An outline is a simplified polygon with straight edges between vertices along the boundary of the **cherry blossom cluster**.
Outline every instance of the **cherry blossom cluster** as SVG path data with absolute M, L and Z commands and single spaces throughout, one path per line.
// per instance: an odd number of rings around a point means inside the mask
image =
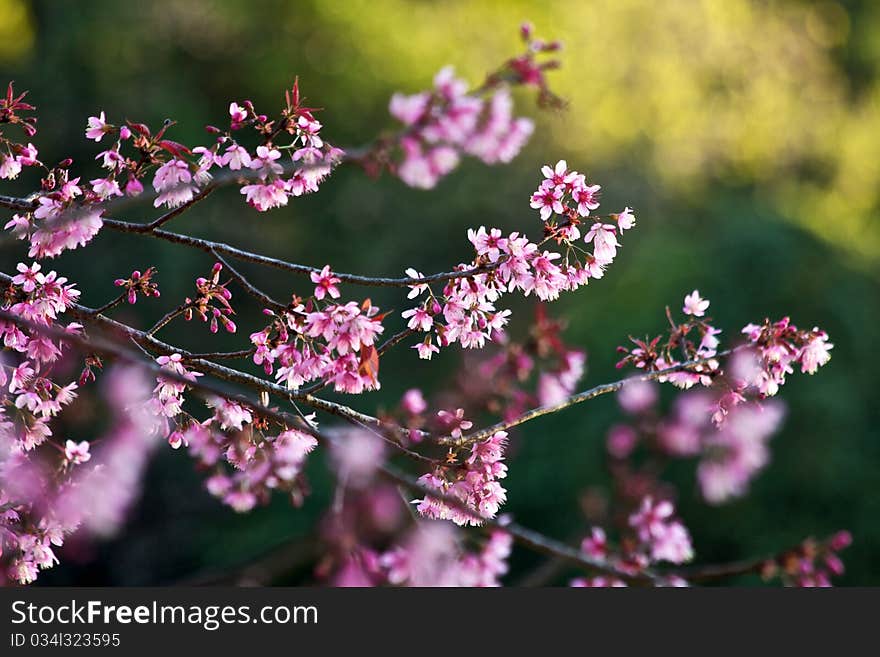
M 640 445 L 648 458 L 698 458 L 697 479 L 702 496 L 709 504 L 719 504 L 746 494 L 750 482 L 768 464 L 770 456 L 768 442 L 781 425 L 784 414 L 783 404 L 775 401 L 744 400 L 739 393 L 720 389 L 687 391 L 678 397 L 669 415 L 660 415 L 656 407 L 658 397 L 654 383 L 635 381 L 625 385 L 617 396 L 622 408 L 632 416 L 632 424 L 616 424 L 608 433 L 607 444 L 609 455 L 613 458 L 612 471 L 621 489 L 639 491 L 648 488 L 659 488 L 659 482 L 652 483 L 650 460 L 641 459 L 642 465 L 633 470 L 634 456 Z M 727 406 L 736 397 L 736 404 Z
M 590 214 L 599 208 L 600 186 L 587 184 L 585 175 L 569 170 L 566 160 L 560 160 L 554 167 L 544 166 L 541 171 L 545 178 L 530 199 L 530 207 L 538 210 L 544 224 L 545 234 L 559 242 L 570 246 L 581 238 L 580 226 L 585 219 L 591 222 L 584 236 L 584 243 L 592 244 L 593 252 L 585 255 L 584 268 L 588 270 L 591 278 L 600 278 L 605 267 L 613 261 L 620 245 L 616 237 L 635 225 L 635 219 L 630 208 L 626 208 L 621 212 L 607 217 L 615 223 L 604 223 L 596 216 Z
M 19 239 L 30 242 L 29 257 L 39 259 L 56 257 L 64 251 L 84 246 L 93 239 L 103 226 L 102 211 L 99 206 L 103 199 L 83 190 L 79 183 L 79 178 L 68 179 L 68 170 L 59 166 L 44 179 L 44 193 L 38 198 L 39 206 L 32 212 L 21 214 L 17 212 L 5 226 Z
M 69 171 L 73 161 L 69 158 L 50 168 L 37 161 L 37 147 L 15 143 L 0 133 L 0 178 L 16 178 L 23 166 L 41 165 L 45 171 L 33 211 L 16 213 L 6 225 L 17 237 L 30 241 L 30 257 L 39 259 L 56 256 L 66 250 L 84 246 L 103 228 L 102 206 L 116 197 L 141 195 L 150 172 L 156 197 L 153 205 L 177 208 L 192 201 L 211 181 L 216 169 L 221 168 L 255 180 L 241 189 L 250 204 L 261 211 L 286 204 L 289 197 L 316 191 L 320 183 L 343 156 L 343 152 L 326 144 L 320 136 L 321 124 L 314 117 L 314 109 L 301 105 L 298 84 L 286 94 L 286 103 L 279 118 L 271 120 L 265 115 L 257 114 L 250 102 L 230 103 L 230 126 L 226 131 L 209 125 L 209 132 L 218 136 L 212 146 L 191 148 L 166 138 L 165 133 L 174 123 L 167 120 L 155 133 L 146 124 L 129 121 L 117 126 L 108 122 L 104 111 L 87 119 L 85 138 L 98 142 L 110 139 L 109 147 L 96 156 L 106 173 L 83 183 Z M 0 102 L 0 123 L 16 124 L 25 129 L 29 137 L 35 134 L 32 118 L 21 118 L 20 112 L 35 109 L 22 101 L 23 95 L 14 96 L 10 85 L 6 98 Z M 234 133 L 245 128 L 252 128 L 261 142 L 250 150 L 241 144 Z M 281 163 L 282 151 L 289 151 L 291 161 L 286 167 Z
M 175 378 L 160 376 L 157 380 L 150 402 L 155 415 L 171 419 L 175 418 L 183 412 L 183 405 L 185 401 L 184 394 L 188 388 L 186 384 Z M 195 381 L 204 374 L 200 372 L 190 371 L 186 367 L 180 353 L 156 357 L 156 363 L 164 369 L 173 374 L 186 380 Z
M 834 345 L 828 342 L 828 334 L 818 328 L 810 330 L 801 330 L 792 324 L 788 316 L 780 320 L 772 323 L 766 319 L 762 325 L 748 324 L 742 331 L 757 350 L 757 376 L 746 377 L 746 383 L 756 386 L 762 396 L 774 396 L 785 382 L 786 375 L 792 373 L 798 365 L 802 373 L 813 374 L 831 359 L 830 351 Z
M 478 93 L 468 92 L 468 84 L 455 76 L 452 67 L 445 67 L 434 77 L 434 90 L 407 96 L 397 93 L 392 96 L 389 112 L 405 126 L 404 133 L 399 139 L 401 158 L 395 169 L 396 175 L 409 186 L 429 190 L 458 166 L 462 155 L 477 157 L 487 164 L 511 161 L 520 151 L 534 131 L 534 123 L 528 118 L 513 118 L 513 101 L 507 87 L 499 87 L 492 91 L 488 99 L 481 98 Z
M 324 522 L 322 551 L 323 557 L 316 571 L 318 579 L 334 586 L 352 587 L 399 586 L 436 587 L 440 586 L 495 587 L 501 585 L 501 578 L 508 570 L 507 560 L 512 550 L 512 536 L 501 529 L 492 529 L 475 549 L 468 549 L 461 531 L 444 522 L 421 520 L 410 527 L 405 527 L 401 500 L 396 490 L 386 485 L 375 484 L 358 492 L 358 496 L 347 501 L 344 507 L 328 514 Z M 378 543 L 385 545 L 381 550 L 373 546 Z
M 422 298 L 421 304 L 402 313 L 411 330 L 428 334 L 415 347 L 421 359 L 429 359 L 442 348 L 458 342 L 463 348 L 481 348 L 489 341 L 500 339 L 510 315 L 510 310 L 497 310 L 496 303 L 504 293 L 520 290 L 527 297 L 533 292 L 538 299 L 548 302 L 557 299 L 562 291 L 574 291 L 592 278 L 601 278 L 607 265 L 611 263 L 619 246 L 615 235 L 634 226 L 634 218 L 630 209 L 613 216 L 618 225 L 594 223 L 586 237 L 595 246 L 592 254 L 573 243 L 580 237 L 577 209 L 559 204 L 559 212 L 567 214 L 564 221 L 545 221 L 545 237 L 538 245 L 516 231 L 505 238 L 499 228 L 468 230 L 468 238 L 477 253 L 472 263 L 457 266 L 459 271 L 482 267 L 490 268 L 487 272 L 449 280 L 438 296 L 428 283 L 412 285 L 409 299 Z M 562 189 L 584 177 L 574 172 L 568 172 L 566 162 L 560 161 L 554 170 L 544 166 L 544 174 L 550 176 L 549 182 Z M 551 240 L 564 247 L 564 254 L 541 248 Z M 569 379 L 577 380 L 579 364 L 571 362 Z M 567 380 L 546 381 L 549 396 L 551 383 L 564 390 Z M 413 268 L 405 272 L 413 278 L 422 278 L 422 274 Z M 590 203 L 594 210 L 599 203 Z
M 396 93 L 391 98 L 389 112 L 405 126 L 394 142 L 399 154 L 392 170 L 406 185 L 429 190 L 458 166 L 462 156 L 476 157 L 486 164 L 507 163 L 517 156 L 534 131 L 534 123 L 530 119 L 513 117 L 513 102 L 509 88 L 510 84 L 533 86 L 539 88 L 539 102 L 550 105 L 555 98 L 547 86 L 543 71 L 559 66 L 556 60 L 538 61 L 539 56 L 559 50 L 559 43 L 548 43 L 532 38 L 530 26 L 523 26 L 522 35 L 527 47 L 525 54 L 509 61 L 498 71 L 489 75 L 485 84 L 471 91 L 467 82 L 456 77 L 452 67 L 445 67 L 434 76 L 434 89 L 411 95 Z
M 316 109 L 302 105 L 298 80 L 291 90 L 285 92 L 285 105 L 279 118 L 271 120 L 264 114 L 258 114 L 251 101 L 233 102 L 229 105 L 230 124 L 227 131 L 211 126 L 208 130 L 218 135 L 215 145 L 210 148 L 198 148 L 193 151 L 201 154 L 200 165 L 226 167 L 231 171 L 252 170 L 256 175 L 256 181 L 240 188 L 250 206 L 260 211 L 286 205 L 289 198 L 317 191 L 321 182 L 329 175 L 332 169 L 344 156 L 344 151 L 326 144 L 320 134 L 323 125 L 315 118 Z M 242 145 L 236 133 L 245 128 L 252 128 L 263 142 L 253 151 Z M 289 165 L 282 162 L 282 151 L 289 153 Z
M 475 512 L 471 513 L 447 504 L 437 498 L 427 497 L 416 501 L 418 512 L 423 516 L 435 519 L 448 519 L 460 526 L 481 524 L 483 518 L 494 518 L 507 498 L 507 492 L 498 480 L 507 477 L 507 467 L 504 463 L 504 453 L 508 433 L 499 431 L 488 438 L 474 444 L 464 462 L 445 464 L 422 476 L 418 481 L 427 487 L 457 499 Z M 454 437 L 461 437 L 463 429 L 470 428 L 471 422 L 463 420 L 461 411 L 454 414 L 448 413 L 449 434 Z
M 649 496 L 643 498 L 638 506 L 628 519 L 628 531 L 615 550 L 609 542 L 605 530 L 600 527 L 593 527 L 590 534 L 581 542 L 581 551 L 593 559 L 616 565 L 621 572 L 630 575 L 636 575 L 655 564 L 663 562 L 681 564 L 690 561 L 694 555 L 690 534 L 682 522 L 674 517 L 675 507 L 667 500 L 655 500 Z M 575 587 L 626 587 L 625 581 L 615 577 L 599 576 L 590 578 L 577 578 L 569 583 Z M 668 586 L 687 586 L 687 582 L 678 576 L 668 576 L 664 583 Z
M 184 408 L 187 379 L 194 382 L 203 374 L 187 369 L 181 354 L 157 357 L 156 363 L 179 378 L 161 376 L 146 407 L 153 416 L 164 418 L 164 422 L 156 428 L 174 450 L 185 446 L 201 468 L 211 473 L 205 481 L 208 491 L 238 512 L 244 512 L 269 501 L 272 491 L 284 491 L 297 506 L 301 503 L 309 489 L 302 471 L 307 456 L 317 445 L 316 438 L 302 431 L 284 426 L 273 431 L 273 425 L 249 407 L 222 397 L 211 397 L 205 401 L 211 415 L 201 421 Z
M 499 586 L 501 577 L 507 572 L 507 559 L 512 549 L 512 537 L 505 531 L 494 527 L 476 551 L 466 549 L 463 533 L 445 522 L 425 520 L 405 523 L 410 516 L 404 512 L 405 499 L 398 490 L 382 481 L 376 474 L 385 456 L 384 443 L 374 433 L 360 428 L 332 432 L 336 441 L 332 446 L 331 463 L 339 482 L 334 504 L 324 519 L 322 535 L 322 558 L 316 573 L 319 578 L 336 586 Z M 460 413 L 444 413 L 441 421 L 459 428 L 467 428 L 469 424 Z
M 182 429 L 178 428 L 168 437 L 172 447 L 186 446 L 201 468 L 211 473 L 206 480 L 206 487 L 210 493 L 238 512 L 248 512 L 258 504 L 267 504 L 273 491 L 284 492 L 296 507 L 301 504 L 309 488 L 302 471 L 308 455 L 317 445 L 315 437 L 296 429 L 285 428 L 275 435 L 270 430 L 270 425 L 239 404 L 220 398 L 208 402 L 213 408 L 213 415 L 203 422 L 191 421 Z
M 626 354 L 617 364 L 618 369 L 628 364 L 649 372 L 673 368 L 687 361 L 701 361 L 690 368 L 659 377 L 660 382 L 670 382 L 680 389 L 688 389 L 697 384 L 710 386 L 721 365 L 716 357 L 720 341 L 716 336 L 722 332 L 710 324 L 711 318 L 704 316 L 711 302 L 701 298 L 697 289 L 686 296 L 682 310 L 687 317 L 682 323 L 676 325 L 668 308 L 667 315 L 671 327 L 668 335 L 642 339 L 630 338 L 635 348 L 618 347 L 618 352 Z
M 512 549 L 512 537 L 505 531 L 493 527 L 476 550 L 467 549 L 464 534 L 448 523 L 432 520 L 406 521 L 411 517 L 403 511 L 406 503 L 399 490 L 382 482 L 375 474 L 382 457 L 382 441 L 367 431 L 352 429 L 336 435 L 341 439 L 333 448 L 332 464 L 341 485 L 336 495 L 337 502 L 324 519 L 322 535 L 322 559 L 316 571 L 318 578 L 335 586 L 499 586 L 501 577 L 508 571 L 507 559 Z M 453 413 L 448 420 L 460 424 L 464 420 Z
M 380 555 L 378 561 L 379 571 L 388 584 L 395 586 L 423 587 L 428 586 L 500 587 L 500 579 L 508 570 L 507 559 L 512 550 L 512 537 L 502 530 L 492 530 L 478 553 L 462 550 L 459 537 L 446 525 L 431 523 L 420 523 L 407 539 L 391 550 Z
M 669 382 L 685 390 L 696 384 L 710 387 L 717 378 L 722 378 L 726 394 L 718 399 L 713 419 L 717 425 L 722 424 L 730 409 L 743 402 L 750 396 L 762 398 L 775 395 L 789 373 L 798 365 L 802 372 L 812 374 L 829 361 L 832 346 L 826 333 L 819 329 L 801 330 L 794 326 L 787 317 L 775 323 L 765 320 L 763 325 L 748 324 L 741 332 L 748 337 L 750 349 L 738 351 L 731 360 L 726 372 L 722 370 L 717 350 L 720 342 L 716 336 L 722 332 L 713 327 L 705 313 L 711 303 L 695 290 L 684 298 L 683 312 L 689 317 L 682 323 L 676 325 L 667 307 L 667 314 L 671 327 L 668 335 L 642 339 L 630 338 L 635 348 L 618 347 L 618 351 L 626 355 L 617 363 L 618 368 L 630 364 L 649 372 L 661 371 L 694 361 L 690 367 L 656 377 L 661 382 Z
M 291 390 L 297 390 L 309 381 L 324 380 L 332 383 L 336 391 L 356 394 L 381 387 L 378 378 L 379 355 L 374 343 L 384 331 L 382 321 L 384 317 L 368 298 L 360 305 L 352 301 L 342 304 L 320 302 L 327 288 L 319 281 L 314 298 L 304 301 L 297 298 L 286 311 L 277 314 L 269 310 L 263 311 L 273 319 L 267 327 L 250 335 L 250 340 L 254 347 L 253 362 L 262 366 L 267 374 L 275 373 L 275 378 Z
M 22 431 L 7 416 L 7 407 L 12 404 L 11 395 L 4 392 L 0 413 L 0 541 L 0 585 L 7 581 L 28 585 L 36 580 L 40 572 L 58 563 L 55 550 L 62 546 L 69 535 L 105 537 L 117 532 L 139 490 L 139 483 L 154 444 L 150 437 L 153 418 L 143 412 L 147 391 L 141 372 L 129 369 L 115 369 L 108 374 L 106 396 L 113 414 L 113 422 L 104 435 L 90 441 L 59 440 L 50 435 L 41 444 L 29 447 L 21 443 Z M 91 445 L 100 445 L 93 455 Z
M 145 174 L 144 160 L 157 166 L 151 183 L 157 194 L 154 205 L 173 208 L 189 202 L 212 178 L 214 168 L 252 174 L 256 181 L 241 188 L 249 204 L 261 211 L 287 204 L 289 197 L 317 191 L 319 185 L 343 155 L 342 151 L 325 143 L 319 134 L 322 126 L 313 116 L 316 109 L 302 106 L 298 82 L 285 95 L 285 105 L 277 119 L 257 112 L 250 101 L 230 103 L 228 129 L 208 125 L 208 132 L 217 136 L 213 145 L 190 148 L 163 138 L 169 122 L 154 136 L 146 125 L 131 122 L 119 128 L 107 123 L 104 112 L 89 118 L 85 136 L 98 142 L 107 134 L 119 136 L 116 144 L 98 156 L 110 173 L 106 178 L 92 181 L 93 189 L 104 198 L 123 195 L 116 178 L 124 171 L 128 176 L 124 192 L 134 196 L 144 191 L 140 178 Z M 140 160 L 127 159 L 120 152 L 121 143 L 129 139 L 141 154 Z M 238 131 L 249 129 L 255 132 L 260 144 L 250 148 L 242 144 Z M 286 171 L 282 162 L 282 151 L 288 151 L 291 159 Z
M 730 355 L 726 367 L 722 369 L 718 351 L 720 330 L 713 327 L 705 315 L 710 303 L 695 290 L 684 298 L 683 312 L 689 318 L 677 325 L 667 309 L 671 329 L 667 335 L 644 340 L 631 338 L 635 348 L 619 348 L 625 355 L 618 365 L 632 364 L 649 372 L 662 371 L 685 362 L 695 362 L 687 369 L 656 377 L 685 390 L 698 383 L 710 389 L 680 396 L 672 415 L 658 419 L 653 407 L 657 397 L 650 384 L 635 382 L 625 385 L 621 391 L 621 405 L 636 418 L 635 426 L 618 425 L 609 433 L 608 450 L 615 459 L 628 459 L 641 437 L 651 450 L 678 457 L 700 457 L 697 474 L 703 498 L 715 505 L 745 494 L 749 483 L 769 461 L 768 439 L 778 430 L 784 414 L 782 404 L 760 401 L 775 394 L 797 364 L 803 372 L 813 373 L 830 359 L 828 336 L 822 330 L 802 331 L 793 326 L 787 318 L 775 323 L 765 322 L 763 326 L 750 324 L 743 331 L 750 341 Z M 633 474 L 618 466 L 619 475 L 631 480 Z
M 10 321 L 0 320 L 0 334 L 5 348 L 17 354 L 20 358 L 15 362 L 4 362 L 0 369 L 0 386 L 6 386 L 3 398 L 3 416 L 9 430 L 10 448 L 20 452 L 27 452 L 39 446 L 53 434 L 49 422 L 76 398 L 76 381 L 61 385 L 50 379 L 51 367 L 62 356 L 63 344 L 37 331 L 28 330 Z M 37 325 L 57 328 L 76 334 L 83 327 L 75 322 L 63 326 L 57 319 L 78 299 L 80 292 L 66 278 L 57 274 L 54 270 L 44 273 L 39 263 L 25 264 L 17 264 L 17 275 L 13 277 L 2 298 L 2 309 Z

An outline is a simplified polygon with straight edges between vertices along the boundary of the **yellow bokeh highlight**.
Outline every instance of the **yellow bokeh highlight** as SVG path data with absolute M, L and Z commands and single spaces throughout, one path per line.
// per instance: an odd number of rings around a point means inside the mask
M 566 157 L 584 171 L 625 166 L 655 181 L 654 189 L 671 197 L 698 199 L 718 190 L 720 182 L 754 190 L 788 220 L 854 256 L 853 261 L 875 268 L 880 260 L 880 3 L 861 8 L 857 25 L 841 2 L 782 0 L 556 0 L 547 3 L 534 0 L 303 0 L 274 4 L 271 33 L 289 35 L 292 53 L 307 59 L 315 76 L 326 79 L 334 97 L 321 99 L 354 115 L 373 113 L 391 91 L 414 92 L 426 87 L 434 72 L 449 63 L 476 85 L 491 64 L 521 48 L 516 30 L 523 19 L 534 22 L 537 35 L 564 41 L 563 68 L 552 75 L 553 88 L 571 102 L 568 111 L 539 114 L 536 139 L 545 140 L 541 151 Z M 16 59 L 33 47 L 35 27 L 26 0 L 0 0 L 0 61 Z M 225 46 L 228 40 L 217 25 L 237 12 L 260 21 L 259 3 L 228 3 L 225 12 L 212 12 L 213 1 L 178 3 L 165 0 L 150 6 L 161 17 L 212 16 L 214 21 L 202 32 Z M 855 53 L 859 72 L 850 77 L 840 63 Z M 200 32 L 188 29 L 187 40 Z
M 34 28 L 29 8 L 25 0 L 0 0 L 0 62 L 13 62 L 31 50 L 34 39 Z
M 671 0 L 663 3 L 640 0 L 560 0 L 550 3 L 504 0 L 427 2 L 350 0 L 344 3 L 318 2 L 313 7 L 339 43 L 356 44 L 357 56 L 371 62 L 351 74 L 352 85 L 374 83 L 380 70 L 382 83 L 408 91 L 418 90 L 441 65 L 452 62 L 460 72 L 476 72 L 518 46 L 515 31 L 521 19 L 534 21 L 539 35 L 564 40 L 563 69 L 553 75 L 553 84 L 571 103 L 568 112 L 539 119 L 561 152 L 587 169 L 636 159 L 670 193 L 701 195 L 720 180 L 755 185 L 785 218 L 873 265 L 880 261 L 880 87 L 877 82 L 855 94 L 834 55 L 853 36 L 849 13 L 836 2 L 758 2 L 754 0 Z M 880 13 L 870 32 L 880 38 Z

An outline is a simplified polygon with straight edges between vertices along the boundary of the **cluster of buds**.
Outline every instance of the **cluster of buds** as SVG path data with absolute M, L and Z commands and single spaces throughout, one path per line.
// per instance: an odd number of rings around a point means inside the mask
M 560 68 L 561 62 L 549 55 L 559 52 L 562 48 L 562 42 L 553 40 L 548 42 L 534 36 L 534 29 L 531 23 L 526 22 L 520 26 L 520 35 L 526 46 L 526 52 L 509 60 L 499 71 L 489 77 L 489 85 L 500 80 L 536 87 L 539 89 L 538 102 L 541 107 L 561 108 L 565 106 L 565 101 L 550 90 L 547 82 L 545 72 Z
M 680 388 L 687 389 L 696 384 L 709 386 L 721 368 L 716 357 L 719 341 L 716 336 L 722 332 L 711 325 L 711 318 L 704 316 L 710 302 L 700 297 L 695 289 L 692 294 L 685 296 L 683 311 L 687 318 L 678 324 L 673 320 L 671 312 L 667 306 L 666 312 L 670 327 L 668 334 L 644 339 L 629 337 L 635 348 L 618 347 L 618 352 L 626 355 L 617 363 L 617 369 L 629 364 L 648 372 L 658 371 L 674 367 L 691 360 L 703 361 L 685 370 L 667 374 L 658 379 L 663 382 L 668 381 Z
M 793 549 L 784 552 L 760 564 L 760 574 L 766 581 L 778 576 L 786 586 L 809 587 L 830 587 L 832 576 L 841 576 L 844 572 L 844 565 L 838 554 L 852 543 L 852 536 L 848 531 L 842 530 L 823 541 L 808 539 Z
M 193 299 L 186 297 L 185 302 L 184 318 L 188 321 L 192 320 L 194 315 L 198 315 L 203 322 L 210 322 L 210 332 L 217 333 L 220 323 L 228 333 L 235 333 L 237 329 L 236 325 L 229 317 L 235 313 L 229 302 L 232 296 L 227 283 L 220 284 L 220 274 L 223 268 L 221 263 L 214 263 L 210 278 L 200 277 L 196 279 L 196 287 L 198 295 Z
M 145 297 L 160 297 L 160 292 L 156 283 L 151 280 L 157 271 L 155 267 L 149 267 L 146 271 L 142 273 L 138 270 L 134 270 L 128 279 L 117 279 L 113 282 L 115 286 L 125 288 L 127 302 L 135 305 L 138 292 Z
M 110 147 L 96 156 L 102 167 L 108 170 L 107 176 L 90 181 L 93 193 L 101 200 L 123 195 L 136 196 L 142 193 L 144 188 L 141 181 L 151 169 L 156 168 L 153 185 L 159 195 L 154 203 L 156 207 L 163 205 L 174 207 L 190 200 L 197 189 L 193 181 L 204 182 L 208 179 L 203 171 L 194 168 L 185 160 L 193 155 L 187 146 L 166 138 L 165 134 L 175 123 L 167 119 L 155 133 L 146 124 L 128 121 L 124 125 L 118 126 L 108 123 L 103 111 L 97 116 L 89 117 L 85 134 L 88 139 L 99 142 L 106 136 L 116 138 Z M 122 148 L 127 143 L 134 152 L 129 156 L 123 154 Z

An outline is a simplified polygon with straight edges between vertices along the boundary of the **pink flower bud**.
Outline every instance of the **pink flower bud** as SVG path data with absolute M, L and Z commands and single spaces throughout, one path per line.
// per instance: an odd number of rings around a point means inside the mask
M 852 537 L 851 532 L 844 530 L 838 532 L 833 536 L 831 538 L 829 542 L 829 547 L 835 551 L 839 551 L 851 545 L 852 541 Z
M 127 182 L 125 186 L 125 194 L 129 196 L 135 196 L 140 195 L 143 191 L 143 186 L 137 178 L 130 177 Z

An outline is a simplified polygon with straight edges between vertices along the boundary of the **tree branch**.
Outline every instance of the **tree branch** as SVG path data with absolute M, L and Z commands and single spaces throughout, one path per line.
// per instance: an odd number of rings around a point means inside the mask
M 11 210 L 27 212 L 32 211 L 39 205 L 36 199 L 21 198 L 4 195 L 0 195 L 0 206 Z
M 498 431 L 503 431 L 522 424 L 536 418 L 556 412 L 602 395 L 618 391 L 628 382 L 655 380 L 660 377 L 687 369 L 731 354 L 742 347 L 735 347 L 718 353 L 712 357 L 687 361 L 665 369 L 634 376 L 609 383 L 602 384 L 568 397 L 564 400 L 556 404 L 537 407 L 527 411 L 515 418 L 501 422 L 475 432 L 456 438 L 445 436 L 437 440 L 438 444 L 459 447 L 464 447 L 488 438 Z
M 293 263 L 243 250 L 224 243 L 172 232 L 161 229 L 144 230 L 144 225 L 108 218 L 103 218 L 104 225 L 119 232 L 144 234 L 166 241 L 192 247 L 210 254 L 220 253 L 239 260 L 299 274 L 320 273 L 320 268 Z M 443 272 L 419 278 L 405 277 L 396 278 L 382 277 L 371 277 L 341 272 L 332 272 L 343 282 L 366 286 L 403 287 L 447 281 L 482 274 L 496 269 L 505 259 L 501 259 L 497 262 L 458 271 Z

